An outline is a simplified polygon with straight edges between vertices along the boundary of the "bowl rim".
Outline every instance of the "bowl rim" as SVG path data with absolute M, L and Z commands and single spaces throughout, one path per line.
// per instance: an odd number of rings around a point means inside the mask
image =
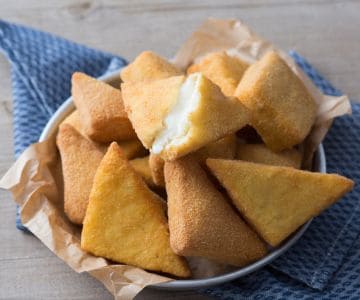
M 261 259 L 245 267 L 224 274 L 202 279 L 176 280 L 152 285 L 149 287 L 161 290 L 170 290 L 174 291 L 179 290 L 187 290 L 198 289 L 217 285 L 240 278 L 253 272 L 267 265 L 284 253 L 296 243 L 305 232 L 309 226 L 312 220 L 311 219 L 301 227 L 283 243 L 278 247 L 274 249 L 267 255 Z M 71 97 L 69 97 L 57 110 L 49 120 L 42 132 L 38 142 L 41 142 L 45 140 L 56 132 L 61 121 L 73 111 L 75 107 Z M 326 173 L 326 160 L 324 148 L 322 144 L 320 144 L 314 158 L 318 166 L 317 171 L 321 173 Z M 119 70 L 115 71 L 100 77 L 97 79 L 107 82 L 111 82 L 119 79 Z

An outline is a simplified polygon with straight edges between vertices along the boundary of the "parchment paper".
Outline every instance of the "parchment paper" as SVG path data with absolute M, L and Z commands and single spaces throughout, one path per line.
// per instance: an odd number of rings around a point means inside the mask
M 15 201 L 19 205 L 22 223 L 53 252 L 77 272 L 88 272 L 104 284 L 116 299 L 133 299 L 145 286 L 168 281 L 172 279 L 145 271 L 135 267 L 124 265 L 115 265 L 102 258 L 94 257 L 80 249 L 80 238 L 81 228 L 71 224 L 63 213 L 62 178 L 59 155 L 53 137 L 45 141 L 32 145 L 25 151 L 3 177 L 0 182 L 0 188 L 10 190 Z M 192 63 L 197 61 L 207 53 L 222 50 L 246 60 L 253 62 L 275 46 L 255 35 L 241 21 L 209 19 L 195 31 L 182 46 L 174 59 L 175 64 L 184 69 Z M 289 65 L 304 83 L 318 104 L 318 111 L 315 125 L 304 146 L 307 159 L 311 162 L 311 156 L 314 150 L 322 140 L 330 127 L 333 118 L 351 112 L 351 107 L 347 96 L 335 97 L 323 95 L 302 72 L 285 52 L 278 50 Z M 190 258 L 190 263 L 197 277 L 206 277 L 224 271 L 227 267 L 202 259 Z

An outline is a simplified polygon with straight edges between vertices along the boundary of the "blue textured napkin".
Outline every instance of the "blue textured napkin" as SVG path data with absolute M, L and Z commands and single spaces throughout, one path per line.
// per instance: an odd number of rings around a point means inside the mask
M 321 298 L 328 299 L 336 296 L 345 299 L 360 299 L 360 246 L 359 234 L 360 232 L 359 189 L 357 185 L 354 190 L 335 205 L 314 220 L 308 230 L 299 242 L 270 266 L 248 276 L 224 285 L 202 291 L 208 294 L 226 299 L 242 298 L 253 299 L 287 299 L 291 298 L 306 299 Z M 81 71 L 96 77 L 109 71 L 117 69 L 126 64 L 122 58 L 88 48 L 49 34 L 28 28 L 0 21 L 0 49 L 8 58 L 11 63 L 13 88 L 15 156 L 17 156 L 30 144 L 37 141 L 42 130 L 50 117 L 58 107 L 70 94 L 70 78 L 73 71 Z M 337 118 L 324 143 L 327 158 L 328 172 L 340 173 L 359 182 L 360 176 L 360 163 L 358 154 L 360 147 L 360 104 L 353 104 L 353 115 Z M 289 53 L 298 64 L 323 92 L 330 95 L 340 95 L 341 93 L 322 77 L 300 56 L 294 52 Z

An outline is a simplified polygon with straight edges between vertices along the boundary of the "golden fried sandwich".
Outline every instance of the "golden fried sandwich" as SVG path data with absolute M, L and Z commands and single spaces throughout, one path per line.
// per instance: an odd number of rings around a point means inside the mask
M 141 178 L 130 165 L 120 147 L 114 142 L 110 146 L 102 161 L 96 173 L 84 222 L 81 238 L 81 248 L 93 254 L 117 262 L 135 266 L 152 271 L 164 272 L 179 277 L 190 277 L 190 271 L 184 258 L 175 254 L 170 246 L 169 233 L 165 210 L 166 206 L 164 201 L 150 190 Z
M 121 91 L 103 82 L 79 72 L 75 72 L 72 77 L 72 97 L 79 114 L 82 126 L 86 135 L 96 142 L 105 143 L 116 141 L 131 139 L 136 137 L 135 133 L 124 109 Z
M 184 80 L 184 76 L 176 76 L 150 82 L 128 82 L 121 84 L 121 88 L 126 111 L 139 139 L 146 148 L 150 149 L 153 142 L 156 136 L 163 128 L 163 121 L 177 100 L 179 90 Z
M 227 52 L 218 52 L 209 54 L 202 59 L 198 64 L 193 65 L 188 68 L 187 73 L 190 74 L 196 72 L 201 72 L 209 79 L 214 83 L 219 86 L 224 95 L 229 96 L 234 96 L 235 91 L 237 86 L 245 71 L 249 65 L 245 62 L 235 57 L 230 56 L 225 53 Z
M 173 76 L 181 75 L 183 73 L 179 69 L 165 59 L 154 53 L 150 51 L 145 51 L 138 55 L 133 62 L 126 67 L 122 69 L 121 74 L 121 78 L 123 82 L 134 82 L 150 80 L 154 80 L 161 79 Z
M 152 175 L 149 164 L 149 156 L 144 156 L 146 157 L 136 158 L 134 159 L 129 161 L 130 165 L 132 166 L 136 173 L 140 175 L 148 186 L 151 187 L 155 187 L 156 185 L 153 180 Z
M 195 157 L 189 155 L 171 162 L 165 162 L 165 178 L 168 197 L 168 211 L 171 245 L 176 254 L 203 257 L 223 263 L 239 266 L 244 266 L 260 258 L 266 254 L 267 250 L 266 246 L 257 235 L 241 218 L 234 210 L 223 196 L 213 185 Z
M 302 157 L 302 153 L 298 150 L 294 148 L 292 149 L 284 150 L 280 152 L 275 152 L 266 147 L 264 144 L 239 144 L 237 150 L 236 158 L 240 160 L 269 165 L 282 166 L 292 167 L 297 169 L 301 168 Z
M 145 147 L 149 149 L 152 154 L 159 154 L 164 160 L 172 160 L 197 150 L 209 143 L 235 132 L 245 126 L 249 121 L 248 111 L 237 99 L 225 97 L 217 86 L 200 73 L 193 73 L 186 78 L 182 76 L 177 76 L 150 82 L 127 83 L 121 84 L 125 108 L 136 132 Z
M 100 162 L 104 155 L 104 149 L 87 139 L 69 124 L 62 124 L 57 135 L 56 141 L 61 157 L 62 169 L 64 181 L 64 210 L 70 221 L 76 224 L 82 224 L 88 203 L 89 196 L 96 170 Z
M 301 81 L 280 56 L 276 52 L 272 51 L 264 55 L 260 60 L 249 67 L 242 78 L 236 90 L 235 95 L 251 112 L 251 124 L 256 130 L 269 148 L 275 151 L 280 151 L 284 149 L 289 149 L 302 142 L 309 133 L 314 122 L 317 108 L 316 103 Z
M 287 167 L 272 166 L 241 161 L 214 159 L 207 159 L 207 166 L 227 191 L 234 204 L 245 218 L 265 241 L 272 246 L 276 247 L 293 232 L 311 218 L 316 216 L 352 189 L 354 182 L 351 180 L 336 174 L 326 174 L 310 172 Z

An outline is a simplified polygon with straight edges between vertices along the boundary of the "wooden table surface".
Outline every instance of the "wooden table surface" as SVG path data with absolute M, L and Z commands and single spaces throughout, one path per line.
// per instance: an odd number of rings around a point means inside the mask
M 242 19 L 256 31 L 283 49 L 294 49 L 304 56 L 323 74 L 340 89 L 354 99 L 360 99 L 360 16 L 360 1 L 334 1 L 324 0 L 288 1 L 278 0 L 270 1 L 232 0 L 213 1 L 209 0 L 199 1 L 148 1 L 122 1 L 110 0 L 98 1 L 84 0 L 78 1 L 0 0 L 0 18 L 42 29 L 90 46 L 122 55 L 130 60 L 142 50 L 151 49 L 165 56 L 171 56 L 188 35 L 207 17 L 234 18 Z M 87 275 L 78 275 L 56 257 L 33 236 L 22 233 L 15 229 L 15 206 L 9 194 L 0 190 L 0 299 L 108 299 L 112 298 L 102 285 Z M 13 161 L 12 112 L 10 66 L 4 57 L 0 55 L 0 175 L 4 174 Z M 167 299 L 175 295 L 145 291 L 137 298 L 150 299 Z M 195 298 L 186 293 L 175 294 L 177 299 Z

